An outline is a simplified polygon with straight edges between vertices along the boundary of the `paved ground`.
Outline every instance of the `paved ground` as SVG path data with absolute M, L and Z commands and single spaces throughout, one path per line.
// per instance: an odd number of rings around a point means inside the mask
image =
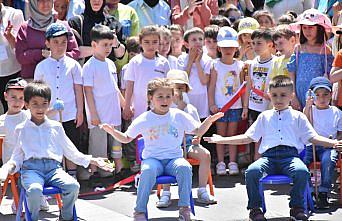
M 231 177 L 227 176 L 221 177 L 214 177 L 215 189 L 215 194 L 218 204 L 209 206 L 202 206 L 197 203 L 195 207 L 196 213 L 197 220 L 213 221 L 248 220 L 248 211 L 246 210 L 247 198 L 243 176 Z M 77 212 L 80 220 L 97 221 L 120 221 L 133 220 L 131 219 L 136 197 L 135 189 L 131 186 L 125 186 L 108 194 L 79 199 L 77 202 Z M 289 220 L 289 212 L 288 203 L 290 186 L 284 185 L 279 186 L 267 186 L 265 193 L 267 208 L 266 216 L 268 220 L 277 221 Z M 149 220 L 154 221 L 176 221 L 178 216 L 177 201 L 177 187 L 173 186 L 171 189 L 172 193 L 172 205 L 166 209 L 158 209 L 154 206 L 157 200 L 155 191 L 152 193 L 148 207 L 149 213 Z M 309 220 L 328 220 L 335 221 L 342 220 L 342 209 L 338 204 L 338 196 L 335 189 L 332 196 L 332 206 L 330 210 L 318 213 L 312 214 Z M 10 215 L 11 211 L 10 206 L 11 202 L 11 198 L 6 198 L 3 202 L 0 211 L 0 221 L 10 221 L 15 220 L 15 215 Z M 58 216 L 58 208 L 55 206 L 53 198 L 50 202 L 52 204 L 49 213 L 40 214 L 44 217 L 48 217 L 42 220 L 56 220 Z M 97 184 L 82 183 L 82 191 L 87 191 L 91 186 Z M 197 188 L 192 189 L 196 199 Z M 101 182 L 109 183 L 112 180 L 101 180 Z M 197 178 L 194 178 L 195 187 Z M 100 181 L 93 181 L 96 183 Z

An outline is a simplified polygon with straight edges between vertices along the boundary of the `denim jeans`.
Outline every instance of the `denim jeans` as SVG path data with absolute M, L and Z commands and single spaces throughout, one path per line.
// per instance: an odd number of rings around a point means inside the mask
M 318 189 L 319 192 L 329 192 L 331 188 L 332 184 L 332 180 L 334 172 L 334 168 L 335 168 L 338 157 L 338 155 L 337 151 L 331 148 L 325 148 L 321 146 L 316 146 L 316 156 L 321 163 L 321 184 Z M 304 159 L 304 164 L 309 165 L 312 161 L 313 163 L 313 153 L 312 146 L 307 146 Z
M 175 176 L 178 184 L 178 189 L 179 197 L 178 206 L 186 207 L 190 205 L 190 192 L 192 188 L 192 168 L 190 164 L 183 158 L 176 158 L 172 159 L 158 160 L 153 158 L 149 158 L 142 161 L 141 167 L 141 171 L 140 180 L 138 185 L 137 196 L 135 211 L 147 213 L 147 206 L 150 194 L 152 189 L 156 182 L 156 177 L 162 175 L 168 175 Z
M 270 149 L 263 153 L 261 158 L 256 161 L 249 166 L 245 173 L 246 186 L 248 195 L 248 204 L 247 209 L 260 208 L 262 204 L 261 199 L 259 192 L 259 180 L 263 177 L 267 175 L 276 174 L 283 174 L 288 176 L 293 179 L 293 187 L 290 193 L 291 199 L 289 205 L 291 208 L 296 207 L 304 207 L 304 193 L 309 176 L 309 172 L 305 164 L 301 160 L 298 156 L 298 151 L 296 148 L 287 146 L 278 146 Z
M 26 192 L 26 196 L 28 201 L 28 206 L 31 213 L 32 220 L 34 221 L 38 220 L 39 213 L 41 201 L 42 193 L 44 185 L 48 185 L 57 187 L 62 190 L 62 196 L 63 205 L 61 215 L 64 220 L 73 220 L 73 207 L 76 200 L 78 196 L 80 186 L 78 182 L 72 177 L 63 170 L 60 162 L 50 159 L 30 159 L 25 161 L 24 161 L 21 172 L 21 183 Z

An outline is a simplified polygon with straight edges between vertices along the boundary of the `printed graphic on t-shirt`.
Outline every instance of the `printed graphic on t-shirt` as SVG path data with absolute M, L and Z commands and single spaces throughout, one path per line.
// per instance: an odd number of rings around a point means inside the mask
M 150 140 L 155 140 L 160 139 L 160 136 L 170 135 L 176 138 L 179 136 L 177 128 L 168 123 L 165 123 L 165 124 L 154 126 L 148 129 L 147 132 L 147 138 Z
M 224 79 L 224 87 L 221 88 L 222 94 L 224 94 L 224 96 L 229 97 L 233 95 L 239 87 L 239 80 L 235 71 L 229 71 L 225 74 Z
M 265 91 L 266 86 L 266 82 L 268 71 L 269 69 L 265 67 L 255 67 L 253 68 L 252 77 L 252 87 L 262 91 Z M 250 96 L 250 100 L 255 103 L 262 104 L 263 102 L 263 98 L 252 91 L 251 90 Z

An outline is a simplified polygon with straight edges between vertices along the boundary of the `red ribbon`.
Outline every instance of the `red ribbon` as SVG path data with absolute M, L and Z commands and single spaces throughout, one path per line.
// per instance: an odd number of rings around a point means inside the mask
M 239 88 L 234 94 L 228 102 L 221 108 L 220 112 L 225 112 L 229 109 L 230 109 L 232 105 L 236 103 L 236 102 L 246 91 L 246 82 L 247 81 L 243 82 Z

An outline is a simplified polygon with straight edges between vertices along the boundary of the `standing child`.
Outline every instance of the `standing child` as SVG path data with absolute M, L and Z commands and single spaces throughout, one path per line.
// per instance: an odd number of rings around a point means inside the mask
M 45 84 L 40 81 L 35 81 L 24 87 L 24 98 L 26 108 L 30 110 L 31 117 L 17 126 L 13 135 L 16 142 L 15 148 L 10 160 L 0 168 L 0 174 L 14 173 L 20 170 L 21 185 L 25 190 L 32 221 L 37 221 L 39 217 L 40 201 L 43 194 L 42 192 L 45 185 L 55 186 L 62 190 L 62 197 L 63 205 L 60 216 L 60 220 L 73 220 L 73 208 L 79 192 L 79 183 L 62 169 L 61 163 L 64 156 L 71 161 L 86 168 L 90 164 L 101 167 L 102 169 L 110 171 L 113 170 L 102 159 L 94 158 L 90 155 L 85 155 L 78 151 L 71 141 L 66 135 L 62 126 L 59 122 L 48 119 L 46 115 L 50 106 L 51 94 L 50 88 Z
M 170 108 L 171 106 L 174 93 L 174 85 L 167 79 L 158 78 L 149 82 L 147 90 L 148 92 L 148 101 L 152 106 L 150 111 L 145 112 L 135 119 L 125 133 L 120 132 L 108 124 L 101 127 L 124 144 L 130 142 L 141 133 L 144 140 L 145 147 L 142 153 L 142 159 L 141 174 L 137 194 L 137 198 L 134 216 L 134 220 L 139 221 L 146 221 L 145 214 L 147 211 L 147 205 L 150 193 L 156 181 L 156 177 L 163 174 L 175 176 L 177 180 L 179 188 L 179 216 L 180 220 L 191 221 L 190 212 L 190 199 L 189 197 L 192 186 L 192 174 L 191 165 L 183 157 L 183 153 L 181 147 L 184 133 L 193 133 L 200 138 L 208 129 L 212 123 L 222 116 L 222 113 L 210 116 L 201 124 L 190 115 L 176 108 Z
M 337 107 L 329 105 L 332 97 L 332 84 L 326 77 L 315 77 L 310 83 L 310 88 L 315 96 L 308 97 L 304 110 L 304 114 L 310 119 L 315 131 L 320 135 L 324 137 L 329 137 L 332 139 L 336 139 L 340 140 L 342 136 L 342 113 Z M 332 148 L 325 148 L 321 146 L 315 146 L 316 154 L 321 163 L 321 184 L 318 189 L 318 199 L 316 200 L 318 208 L 325 208 L 329 207 L 328 194 L 331 188 L 334 170 L 338 157 L 337 151 Z M 307 166 L 313 161 L 313 148 L 310 144 L 306 149 L 304 161 Z
M 310 81 L 314 78 L 320 76 L 327 75 L 330 71 L 333 60 L 333 57 L 329 48 L 326 44 L 327 39 L 326 32 L 331 29 L 331 23 L 329 18 L 315 9 L 309 9 L 304 12 L 297 23 L 300 27 L 300 45 L 296 47 L 293 55 L 291 56 L 290 61 L 287 66 L 289 73 L 289 75 L 295 84 L 295 90 L 296 96 L 291 105 L 296 109 L 300 110 L 305 106 L 306 100 L 305 95 L 309 88 Z
M 159 54 L 163 56 L 168 59 L 170 65 L 170 69 L 177 69 L 177 58 L 171 55 L 170 55 L 172 36 L 171 32 L 168 28 L 164 27 L 160 27 L 160 41 Z
M 61 122 L 66 133 L 76 147 L 79 148 L 80 142 L 80 132 L 79 128 L 83 122 L 83 109 L 84 105 L 83 96 L 83 85 L 81 73 L 82 71 L 81 67 L 78 62 L 66 55 L 67 45 L 67 39 L 71 34 L 62 23 L 53 23 L 48 28 L 45 35 L 46 37 L 46 46 L 51 50 L 51 56 L 45 59 L 38 64 L 35 70 L 34 79 L 37 80 L 42 80 L 50 86 L 52 93 L 51 105 L 50 109 L 53 110 L 54 103 L 62 101 L 64 104 L 64 109 L 60 117 L 56 110 L 48 114 L 50 118 Z M 66 160 L 67 169 L 68 173 L 76 178 L 76 165 Z
M 205 119 L 209 115 L 208 108 L 208 102 L 207 85 L 209 81 L 210 68 L 211 62 L 211 58 L 207 55 L 203 53 L 204 35 L 203 31 L 199 28 L 195 27 L 185 32 L 184 36 L 185 46 L 190 52 L 187 54 L 181 55 L 178 59 L 178 68 L 187 72 L 189 77 L 190 85 L 192 89 L 188 95 L 191 104 L 195 106 L 198 111 L 199 115 L 201 119 Z
M 219 29 L 219 26 L 215 25 L 211 25 L 204 28 L 204 43 L 207 54 L 210 58 L 215 59 L 218 57 L 218 53 L 217 38 L 218 33 Z
M 83 82 L 86 101 L 86 111 L 89 130 L 89 153 L 95 156 L 107 158 L 107 152 L 109 147 L 111 150 L 111 156 L 114 160 L 116 167 L 116 173 L 120 172 L 122 165 L 121 159 L 122 155 L 121 144 L 99 128 L 100 123 L 107 123 L 113 125 L 120 131 L 121 125 L 121 107 L 123 107 L 125 102 L 123 97 L 121 94 L 117 84 L 117 76 L 115 64 L 109 59 L 107 57 L 111 52 L 112 49 L 114 36 L 112 31 L 107 26 L 101 25 L 95 25 L 90 32 L 90 36 L 92 40 L 93 55 L 85 64 L 83 68 Z M 98 172 L 102 177 L 110 176 L 111 174 L 101 170 Z M 95 167 L 91 169 L 95 172 Z
M 184 42 L 183 38 L 184 32 L 180 25 L 174 24 L 169 27 L 170 30 L 172 35 L 171 46 L 171 55 L 176 57 L 177 58 L 184 53 L 183 50 L 183 46 Z
M 251 127 L 244 134 L 231 137 L 222 137 L 218 135 L 204 139 L 212 143 L 230 144 L 239 145 L 261 141 L 261 143 L 259 151 L 262 157 L 250 165 L 246 171 L 245 176 L 248 199 L 249 219 L 253 221 L 262 221 L 266 220 L 263 213 L 260 208 L 262 200 L 259 191 L 259 180 L 266 174 L 284 174 L 293 179 L 293 187 L 290 193 L 291 199 L 289 204 L 291 208 L 290 213 L 291 220 L 308 220 L 307 216 L 304 212 L 304 193 L 309 177 L 309 171 L 299 157 L 299 153 L 303 148 L 303 142 L 308 143 L 308 142 L 327 147 L 342 149 L 342 141 L 328 139 L 317 134 L 304 114 L 289 107 L 289 103 L 294 96 L 293 89 L 294 85 L 290 78 L 285 76 L 276 76 L 271 81 L 269 85 L 269 95 L 274 108 L 261 113 Z
M 252 33 L 259 28 L 260 25 L 259 25 L 258 21 L 253 18 L 248 17 L 240 20 L 238 27 L 238 38 L 240 47 L 239 50 L 239 55 L 238 59 L 244 61 L 248 60 L 252 60 L 256 57 L 255 53 L 253 49 L 253 41 L 251 37 Z
M 265 29 L 271 29 L 275 26 L 275 22 L 272 14 L 269 12 L 265 10 L 258 10 L 253 13 L 253 18 L 257 20 L 260 25 L 260 28 Z
M 241 85 L 240 78 L 240 73 L 244 65 L 242 61 L 234 59 L 234 56 L 239 46 L 237 34 L 235 30 L 229 27 L 221 27 L 217 37 L 218 48 L 221 55 L 221 58 L 214 60 L 211 71 L 211 75 L 208 92 L 209 94 L 209 107 L 211 113 L 217 113 L 231 98 Z M 242 118 L 247 118 L 248 110 L 246 107 L 243 111 L 242 107 L 244 102 L 243 103 L 240 98 L 227 112 L 226 110 L 224 117 L 220 119 L 216 122 L 217 134 L 224 136 L 231 136 L 236 135 L 238 123 Z M 219 175 L 226 175 L 226 165 L 224 161 L 225 149 L 225 145 L 217 144 L 216 146 L 218 162 L 216 166 L 216 173 Z M 239 170 L 237 162 L 237 146 L 229 145 L 229 159 L 230 161 L 228 165 L 230 175 L 239 175 Z
M 143 52 L 133 58 L 129 63 L 124 78 L 127 84 L 125 94 L 126 104 L 123 110 L 123 115 L 124 119 L 134 119 L 146 111 L 148 107 L 147 102 L 147 85 L 149 81 L 155 78 L 160 77 L 165 78 L 167 73 L 170 69 L 170 66 L 168 60 L 162 56 L 159 56 L 158 53 L 160 41 L 160 32 L 158 26 L 145 26 L 141 31 L 139 35 L 139 41 Z
M 336 98 L 337 100 L 336 105 L 342 110 L 342 71 L 342 49 L 337 53 L 333 63 L 333 67 L 331 71 L 330 81 L 338 84 L 338 93 Z M 341 33 L 342 35 L 342 32 Z

